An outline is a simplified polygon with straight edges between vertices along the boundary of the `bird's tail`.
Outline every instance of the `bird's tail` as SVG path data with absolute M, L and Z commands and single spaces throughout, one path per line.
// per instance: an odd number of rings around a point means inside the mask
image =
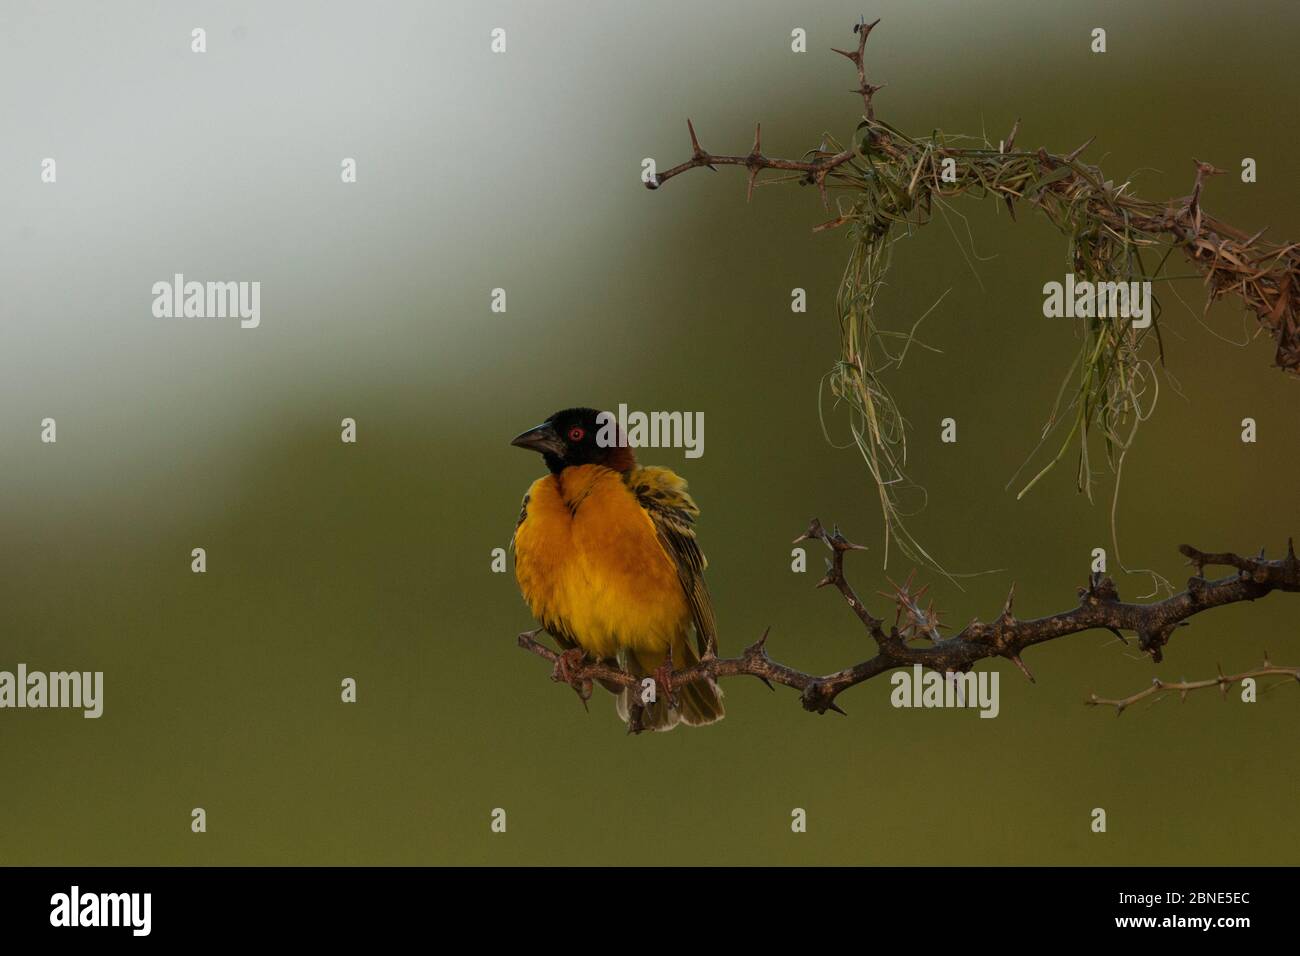
M 662 655 L 628 652 L 622 662 L 624 669 L 638 680 L 636 685 L 622 689 L 616 698 L 616 709 L 621 719 L 627 722 L 631 732 L 672 730 L 679 722 L 689 726 L 702 726 L 721 720 L 725 715 L 722 689 L 711 678 L 672 688 L 677 706 L 672 705 L 669 695 L 656 693 L 654 701 L 648 700 L 639 680 L 650 675 L 663 663 Z M 689 643 L 683 641 L 674 647 L 674 670 L 685 669 L 699 662 L 699 655 Z

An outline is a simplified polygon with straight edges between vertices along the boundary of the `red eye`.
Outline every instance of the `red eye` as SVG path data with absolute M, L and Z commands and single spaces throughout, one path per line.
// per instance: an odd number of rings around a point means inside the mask
M 576 443 L 582 441 L 585 435 L 585 431 L 580 427 L 572 427 L 568 433 L 569 440 Z

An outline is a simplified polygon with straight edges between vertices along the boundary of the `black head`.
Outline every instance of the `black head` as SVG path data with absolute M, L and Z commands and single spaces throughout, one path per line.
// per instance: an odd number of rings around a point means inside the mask
M 629 470 L 636 464 L 631 448 L 618 438 L 619 433 L 612 417 L 590 408 L 571 408 L 553 414 L 542 424 L 515 437 L 510 444 L 541 453 L 550 471 L 557 474 L 567 467 L 589 464 L 599 464 L 620 472 Z

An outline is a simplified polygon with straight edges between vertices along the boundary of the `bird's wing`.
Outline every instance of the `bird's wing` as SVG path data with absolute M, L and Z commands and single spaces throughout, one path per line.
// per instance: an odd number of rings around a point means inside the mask
M 660 544 L 674 563 L 694 621 L 701 655 L 711 645 L 716 649 L 716 624 L 710 598 L 703 577 L 707 562 L 698 545 L 693 528 L 700 511 L 686 489 L 686 482 L 668 468 L 648 466 L 635 469 L 628 474 L 627 483 L 653 522 Z

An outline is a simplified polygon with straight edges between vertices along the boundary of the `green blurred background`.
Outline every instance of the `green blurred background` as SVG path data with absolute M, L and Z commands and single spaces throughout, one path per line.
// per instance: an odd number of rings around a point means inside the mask
M 1234 172 L 1212 182 L 1204 205 L 1240 228 L 1295 238 L 1294 44 L 1300 9 L 1289 3 L 822 3 L 647 4 L 8 3 L 0 15 L 4 300 L 0 339 L 0 668 L 104 670 L 106 713 L 0 711 L 0 864 L 804 864 L 1295 864 L 1298 688 L 1281 687 L 1250 707 L 1210 692 L 1114 714 L 1080 706 L 1088 691 L 1122 696 L 1161 676 L 1197 678 L 1300 657 L 1296 602 L 1285 595 L 1196 617 L 1157 666 L 1098 631 L 1031 650 L 1034 686 L 1003 661 L 1001 715 L 891 709 L 885 679 L 843 695 L 849 718 L 805 714 L 792 692 L 727 681 L 729 718 L 717 727 L 629 739 L 604 695 L 586 712 L 514 638 L 532 624 L 510 575 L 489 570 L 541 462 L 506 442 L 556 408 L 577 404 L 705 412 L 705 457 L 643 453 L 684 473 L 696 494 L 724 650 L 736 650 L 771 625 L 773 656 L 812 672 L 835 669 L 870 653 L 865 636 L 839 598 L 790 569 L 790 541 L 816 514 L 873 547 L 849 566 L 864 596 L 910 568 L 897 554 L 883 572 L 879 514 L 863 462 L 822 438 L 817 383 L 838 352 L 832 300 L 848 249 L 846 235 L 809 231 L 826 216 L 811 188 L 762 188 L 747 206 L 740 171 L 694 172 L 651 194 L 638 181 L 643 156 L 665 168 L 687 156 L 686 115 L 710 150 L 743 153 L 759 119 L 769 155 L 794 155 L 857 123 L 849 66 L 826 48 L 848 45 L 858 13 L 884 19 L 868 46 L 880 117 L 904 129 L 1003 134 L 1021 117 L 1020 144 L 1066 151 L 1096 133 L 1089 157 L 1151 199 L 1187 194 L 1196 156 Z M 1070 324 L 1041 317 L 1042 283 L 1065 274 L 1065 243 L 1044 222 L 964 201 L 981 256 L 976 281 L 951 233 L 938 222 L 898 248 L 880 316 L 903 328 L 951 289 L 922 336 L 944 354 L 913 352 L 894 392 L 913 423 L 910 469 L 930 498 L 910 527 L 951 570 L 1000 572 L 932 588 L 951 623 L 994 614 L 1013 579 L 1022 617 L 1069 607 L 1094 546 L 1110 547 L 1107 484 L 1095 506 L 1076 493 L 1069 462 L 1020 502 L 1003 487 L 1030 450 L 1076 344 Z M 1157 411 L 1127 463 L 1119 514 L 1124 561 L 1184 581 L 1177 544 L 1275 553 L 1300 526 L 1298 386 L 1273 368 L 1266 340 L 1235 348 L 1255 325 L 1229 302 L 1200 322 L 1201 287 L 1192 280 L 1164 298 L 1168 368 Z M 262 281 L 262 326 L 152 318 L 150 285 L 171 276 Z M 1150 590 L 1146 575 L 1115 575 L 1127 599 Z M 939 419 L 958 417 L 959 443 L 939 444 Z M 57 187 L 38 182 L 42 157 L 59 160 Z M 358 158 L 359 183 L 338 183 L 343 156 Z M 208 29 L 209 53 L 189 53 L 191 27 Z M 1238 181 L 1242 156 L 1259 160 L 1259 183 Z M 1088 52 L 1092 27 L 1108 29 L 1108 54 Z M 358 445 L 338 441 L 343 416 L 358 420 Z M 794 286 L 809 290 L 809 314 L 789 312 Z M 507 28 L 508 53 L 489 53 L 489 30 Z M 1259 443 L 1239 442 L 1242 417 L 1259 421 Z M 39 443 L 43 417 L 58 419 L 58 444 Z M 190 573 L 191 548 L 207 548 L 208 574 Z M 508 289 L 508 313 L 489 312 L 491 288 Z M 1108 810 L 1109 833 L 1090 833 L 1091 808 Z M 355 706 L 338 701 L 344 676 L 360 683 Z M 789 52 L 792 28 L 808 30 L 809 53 Z M 793 807 L 809 811 L 808 833 L 789 832 Z M 508 833 L 489 832 L 492 808 L 508 810 Z M 209 832 L 190 833 L 190 808 L 202 806 Z

